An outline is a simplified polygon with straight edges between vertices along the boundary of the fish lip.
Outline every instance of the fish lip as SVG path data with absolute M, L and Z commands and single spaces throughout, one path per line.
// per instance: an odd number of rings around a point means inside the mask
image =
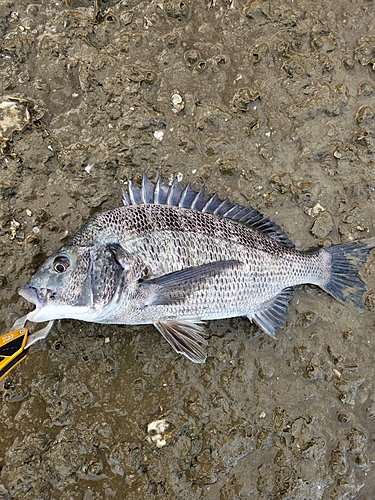
M 28 301 L 32 303 L 36 306 L 35 310 L 34 310 L 27 314 L 27 319 L 30 321 L 34 321 L 34 319 L 38 314 L 43 307 L 43 306 L 47 305 L 48 300 L 51 296 L 53 292 L 51 289 L 43 288 L 37 288 L 27 285 L 19 289 L 18 293 L 24 298 Z
M 38 307 L 41 307 L 46 304 L 48 299 L 52 293 L 52 290 L 44 288 L 38 288 L 40 289 L 27 285 L 20 289 L 18 293 L 24 298 L 28 301 L 34 304 Z

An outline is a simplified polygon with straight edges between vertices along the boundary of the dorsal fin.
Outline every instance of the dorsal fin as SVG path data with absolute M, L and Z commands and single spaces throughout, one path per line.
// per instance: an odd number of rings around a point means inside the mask
M 294 248 L 294 245 L 285 234 L 280 227 L 255 209 L 251 207 L 245 207 L 239 204 L 234 204 L 228 199 L 222 200 L 217 193 L 211 196 L 207 193 L 204 186 L 198 192 L 193 190 L 190 184 L 183 188 L 176 177 L 171 185 L 165 182 L 160 174 L 155 184 L 148 179 L 145 173 L 143 173 L 141 187 L 137 186 L 129 178 L 128 183 L 128 195 L 123 189 L 123 194 L 122 199 L 125 206 L 143 204 L 161 204 L 175 206 L 212 214 L 221 217 L 227 218 L 236 221 L 264 234 L 276 241 L 290 248 Z

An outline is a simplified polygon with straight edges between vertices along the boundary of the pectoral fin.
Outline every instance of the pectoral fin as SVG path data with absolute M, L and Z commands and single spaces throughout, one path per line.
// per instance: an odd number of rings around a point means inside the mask
M 218 261 L 205 264 L 198 266 L 191 267 L 163 275 L 159 277 L 140 281 L 140 286 L 149 291 L 148 296 L 147 306 L 152 305 L 168 305 L 180 303 L 195 290 L 205 283 L 205 280 L 230 268 L 241 266 L 242 262 L 235 260 L 230 260 L 226 261 Z
M 154 325 L 176 352 L 182 354 L 195 363 L 204 363 L 206 359 L 207 355 L 202 345 L 207 345 L 207 341 L 202 336 L 203 329 L 199 323 L 193 321 L 183 320 L 165 320 L 156 322 L 155 321 Z

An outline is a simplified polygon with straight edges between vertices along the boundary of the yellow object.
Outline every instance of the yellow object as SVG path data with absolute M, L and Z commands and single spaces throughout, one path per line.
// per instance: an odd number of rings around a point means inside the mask
M 8 332 L 0 336 L 0 380 L 4 378 L 7 374 L 25 358 L 28 352 L 26 346 L 28 335 L 28 329 L 24 327 Z

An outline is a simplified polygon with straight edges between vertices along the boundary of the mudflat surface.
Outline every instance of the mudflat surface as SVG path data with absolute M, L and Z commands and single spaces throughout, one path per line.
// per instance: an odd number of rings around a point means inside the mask
M 160 171 L 168 181 L 175 176 L 242 204 L 249 204 L 275 219 L 301 250 L 374 236 L 375 73 L 374 2 L 369 0 L 331 2 L 289 1 L 112 1 L 17 1 L 0 2 L 0 73 L 2 85 L 0 108 L 1 167 L 0 182 L 0 329 L 5 333 L 16 319 L 32 308 L 17 293 L 47 257 L 93 213 L 121 205 L 121 187 L 129 176 L 136 178 L 144 171 L 153 179 Z M 0 383 L 0 439 L 0 499 L 252 499 L 370 499 L 375 495 L 375 377 L 374 360 L 375 258 L 371 256 L 361 272 L 368 286 L 363 313 L 349 309 L 315 287 L 299 287 L 290 305 L 287 324 L 274 342 L 243 318 L 207 323 L 208 361 L 198 366 L 175 354 L 154 328 L 105 326 L 58 320 L 47 339 L 31 347 L 28 358 Z

